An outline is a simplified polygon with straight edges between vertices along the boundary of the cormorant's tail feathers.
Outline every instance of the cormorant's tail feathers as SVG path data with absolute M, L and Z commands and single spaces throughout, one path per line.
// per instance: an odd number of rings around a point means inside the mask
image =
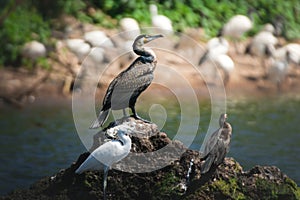
M 100 111 L 100 112 L 97 119 L 93 122 L 89 128 L 91 129 L 95 129 L 100 127 L 104 124 L 108 117 L 109 111 L 109 109 L 107 110 Z
M 210 169 L 214 161 L 214 157 L 211 155 L 209 155 L 206 159 L 202 166 L 201 167 L 201 174 L 203 174 L 207 173 Z

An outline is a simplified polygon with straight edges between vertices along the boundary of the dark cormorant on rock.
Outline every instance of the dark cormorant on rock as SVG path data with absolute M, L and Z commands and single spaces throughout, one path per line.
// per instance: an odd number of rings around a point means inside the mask
M 144 48 L 143 45 L 153 40 L 164 36 L 160 35 L 156 35 L 152 36 L 148 35 L 139 35 L 135 40 L 132 47 L 134 52 L 138 55 L 140 55 L 128 68 L 120 73 L 110 84 L 107 90 L 103 101 L 103 105 L 98 117 L 92 124 L 90 127 L 92 129 L 102 126 L 105 122 L 108 116 L 110 109 L 114 110 L 118 110 L 123 109 L 125 115 L 124 109 L 128 107 L 132 110 L 133 115 L 136 119 L 140 119 L 146 121 L 138 116 L 135 110 L 135 105 L 136 101 L 139 96 L 151 83 L 153 79 L 153 73 L 157 63 L 156 56 L 152 50 Z
M 205 161 L 204 162 L 201 166 L 201 173 L 204 174 L 208 172 L 212 166 L 212 165 L 216 166 L 220 165 L 223 161 L 226 155 L 229 151 L 230 139 L 231 139 L 232 129 L 231 125 L 227 122 L 226 123 L 227 115 L 228 114 L 221 114 L 219 121 L 220 127 L 219 129 L 215 131 L 207 141 L 205 145 L 204 152 L 204 156 L 201 160 Z

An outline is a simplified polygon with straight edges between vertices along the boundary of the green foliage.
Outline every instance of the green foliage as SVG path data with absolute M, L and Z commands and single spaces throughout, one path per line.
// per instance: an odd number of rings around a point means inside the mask
M 0 44 L 2 48 L 0 50 L 0 64 L 14 64 L 21 63 L 19 59 L 20 52 L 20 48 L 24 43 L 33 39 L 40 41 L 47 45 L 51 30 L 56 25 L 51 23 L 62 14 L 71 15 L 84 22 L 96 24 L 103 27 L 110 28 L 116 28 L 118 20 L 125 17 L 131 17 L 136 19 L 142 27 L 146 27 L 151 26 L 151 18 L 149 9 L 149 5 L 153 3 L 157 5 L 159 14 L 165 15 L 172 20 L 175 31 L 182 31 L 188 27 L 203 27 L 208 37 L 215 36 L 224 23 L 228 21 L 233 15 L 240 14 L 247 15 L 248 8 L 255 8 L 257 12 L 254 16 L 254 20 L 255 28 L 248 34 L 252 35 L 259 31 L 263 24 L 272 22 L 278 16 L 284 17 L 285 28 L 283 35 L 288 39 L 292 39 L 299 38 L 300 32 L 300 0 L 281 1 L 277 0 L 272 1 L 266 0 L 201 0 L 167 0 L 163 1 L 159 0 L 69 0 L 47 0 L 43 1 L 39 0 L 24 0 L 21 5 L 13 6 L 19 1 L 13 0 L 2 0 L 0 3 Z M 13 7 L 17 8 L 8 15 L 6 15 Z
M 196 0 L 169 0 L 163 1 L 143 0 L 130 0 L 132 1 L 121 0 L 117 1 L 113 0 L 105 0 L 101 1 L 95 0 L 88 1 L 100 9 L 106 14 L 113 18 L 120 19 L 123 17 L 134 17 L 140 24 L 149 26 L 151 23 L 149 9 L 149 4 L 154 3 L 158 6 L 159 14 L 163 14 L 171 19 L 175 30 L 181 31 L 187 27 L 203 27 L 205 30 L 208 36 L 215 36 L 223 24 L 227 22 L 229 18 L 237 14 L 247 15 L 248 8 L 255 8 L 258 14 L 254 14 L 255 26 L 251 34 L 255 33 L 260 29 L 263 24 L 272 22 L 278 16 L 283 16 L 285 19 L 285 27 L 284 36 L 289 39 L 298 38 L 300 34 L 300 1 L 296 0 L 286 1 L 279 1 L 259 0 L 255 1 L 251 0 L 204 0 L 200 1 Z
M 21 50 L 22 46 L 27 42 L 34 39 L 46 43 L 50 35 L 50 29 L 48 24 L 44 22 L 42 18 L 38 13 L 35 8 L 26 7 L 26 9 L 20 6 L 6 18 L 1 27 L 0 36 L 1 40 L 0 41 L 0 46 L 3 48 L 0 48 L 0 64 L 18 64 L 20 61 L 19 57 Z

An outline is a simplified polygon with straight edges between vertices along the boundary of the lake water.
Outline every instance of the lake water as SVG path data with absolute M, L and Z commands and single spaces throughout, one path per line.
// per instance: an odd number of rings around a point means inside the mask
M 25 108 L 20 110 L 9 107 L 0 107 L 0 146 L 1 150 L 0 155 L 0 194 L 5 194 L 13 189 L 26 187 L 40 178 L 54 174 L 61 169 L 69 167 L 72 162 L 76 161 L 78 155 L 87 150 L 80 140 L 76 132 L 73 119 L 71 106 L 67 103 L 55 103 L 47 106 L 43 105 L 30 105 Z M 235 158 L 246 170 L 256 165 L 274 165 L 278 167 L 285 173 L 296 181 L 299 186 L 300 182 L 300 174 L 298 170 L 300 163 L 300 98 L 285 98 L 273 97 L 273 98 L 254 100 L 227 101 L 227 112 L 229 117 L 228 121 L 233 125 L 233 133 L 231 147 L 229 155 Z M 196 128 L 198 134 L 195 138 L 192 144 L 189 145 L 191 149 L 199 150 L 210 121 L 210 115 L 211 109 L 209 101 L 200 103 L 201 113 L 199 127 L 183 126 L 186 133 L 185 137 L 175 135 L 179 126 L 179 122 L 181 119 L 180 110 L 177 105 L 169 102 L 151 107 L 150 112 L 147 104 L 144 109 L 138 106 L 137 111 L 144 110 L 144 112 L 139 112 L 145 119 L 150 116 L 144 113 L 150 113 L 152 118 L 155 118 L 155 113 L 163 113 L 167 115 L 166 122 L 158 125 L 172 138 L 181 139 L 190 138 L 194 138 L 193 132 Z M 189 123 L 195 119 L 187 119 L 185 123 Z

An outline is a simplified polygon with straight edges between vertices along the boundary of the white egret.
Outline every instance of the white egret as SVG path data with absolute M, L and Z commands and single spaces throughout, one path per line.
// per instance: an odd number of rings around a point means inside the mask
M 230 77 L 230 73 L 233 71 L 234 67 L 234 63 L 232 59 L 226 54 L 228 52 L 229 48 L 229 44 L 227 40 L 222 37 L 216 37 L 218 38 L 213 38 L 208 41 L 207 45 L 207 49 L 203 55 L 200 59 L 198 64 L 199 66 L 203 64 L 209 57 L 213 63 L 217 65 L 217 67 L 223 71 L 224 75 L 223 81 L 225 86 L 226 86 L 228 82 Z M 215 71 L 215 76 L 217 72 L 218 71 Z
M 80 62 L 82 62 L 90 52 L 91 50 L 91 46 L 82 39 L 67 39 L 66 42 L 67 47 L 74 53 Z
M 223 81 L 224 85 L 226 86 L 229 81 L 231 72 L 235 69 L 234 68 L 235 65 L 233 61 L 228 55 L 224 54 L 221 54 L 216 56 L 211 60 L 218 66 L 219 70 L 220 68 L 223 72 L 223 76 L 224 74 Z
M 200 59 L 198 65 L 200 65 L 206 61 L 208 57 L 209 58 L 210 58 L 220 54 L 225 54 L 228 52 L 229 48 L 229 44 L 227 40 L 222 37 L 214 37 L 207 42 L 206 46 L 206 50 L 203 55 Z
M 158 15 L 158 10 L 156 5 L 152 4 L 150 6 L 151 19 L 152 21 L 152 26 L 161 30 L 158 31 L 165 33 L 165 34 L 169 34 L 173 33 L 172 21 L 167 17 L 163 15 Z
M 248 54 L 259 57 L 261 60 L 261 65 L 263 68 L 265 74 L 267 70 L 267 66 L 264 59 L 269 58 L 274 55 L 275 51 L 275 45 L 278 44 L 278 39 L 273 35 L 274 27 L 270 24 L 266 24 L 263 29 L 259 33 L 255 35 L 250 43 L 247 47 L 245 53 Z
M 127 133 L 130 130 L 128 125 L 120 125 L 113 128 L 107 130 L 107 132 L 114 132 L 116 131 L 119 139 L 115 139 L 105 143 L 94 150 L 82 164 L 78 168 L 74 173 L 80 174 L 86 171 L 91 170 L 104 170 L 103 185 L 103 191 L 104 199 L 106 199 L 106 195 L 107 177 L 109 168 L 115 163 L 121 160 L 126 157 L 129 153 L 131 148 L 131 140 Z M 107 134 L 112 135 L 112 133 Z
M 201 165 L 201 173 L 203 174 L 207 173 L 210 169 L 212 165 L 216 166 L 220 165 L 223 161 L 226 155 L 229 151 L 229 147 L 232 133 L 232 129 L 231 125 L 227 122 L 226 123 L 227 115 L 228 114 L 221 114 L 219 121 L 220 128 L 213 133 L 206 141 L 203 145 L 205 145 L 204 148 L 204 156 L 200 159 L 205 162 Z
M 122 18 L 119 23 L 121 31 L 123 31 L 122 36 L 127 40 L 134 40 L 139 34 L 140 36 L 140 28 L 138 23 L 135 19 L 126 17 L 128 18 Z
M 225 24 L 224 24 L 219 33 L 221 36 L 228 37 L 232 38 L 234 41 L 235 49 L 237 53 L 239 53 L 238 48 L 238 40 L 240 40 L 244 33 L 245 33 L 252 29 L 253 25 L 253 18 L 252 16 L 253 10 L 249 10 L 248 13 L 249 17 L 248 17 L 244 15 L 236 15 L 230 18 L 228 22 Z
M 300 44 L 296 43 L 290 43 L 276 50 L 274 57 L 277 59 L 281 60 L 285 59 L 287 51 L 289 52 L 289 57 L 291 62 L 297 65 L 300 65 Z
M 87 32 L 84 34 L 84 40 L 90 44 L 91 44 L 92 47 L 100 47 L 107 48 L 114 47 L 114 45 L 110 38 L 105 34 L 105 32 L 97 30 L 93 31 Z
M 282 87 L 283 82 L 285 79 L 288 73 L 289 65 L 290 60 L 291 60 L 289 51 L 286 51 L 286 54 L 284 58 L 282 59 L 275 59 L 268 71 L 268 76 L 271 81 L 275 83 L 277 87 L 277 91 L 280 92 Z

